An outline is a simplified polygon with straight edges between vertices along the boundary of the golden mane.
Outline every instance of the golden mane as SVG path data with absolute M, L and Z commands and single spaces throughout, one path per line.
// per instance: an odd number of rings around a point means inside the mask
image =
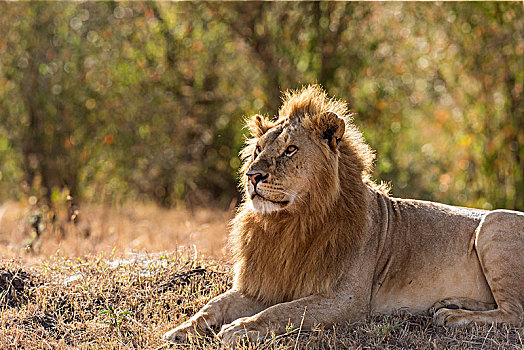
M 369 198 L 366 189 L 374 157 L 373 153 L 358 130 L 351 122 L 351 115 L 345 103 L 328 97 L 320 87 L 313 85 L 294 91 L 286 92 L 277 120 L 269 123 L 267 119 L 257 116 L 249 127 L 256 132 L 263 132 L 275 125 L 287 123 L 297 118 L 307 130 L 316 127 L 312 117 L 325 112 L 334 112 L 345 121 L 346 126 L 344 135 L 338 146 L 339 155 L 338 174 L 326 174 L 325 180 L 315 186 L 321 190 L 309 194 L 309 211 L 299 215 L 286 212 L 278 212 L 266 215 L 260 215 L 254 212 L 243 203 L 239 208 L 236 216 L 231 223 L 230 245 L 235 266 L 235 287 L 245 293 L 269 305 L 280 302 L 292 300 L 311 294 L 329 294 L 338 282 L 342 272 L 337 267 L 338 263 L 348 255 L 352 246 L 358 242 L 367 224 Z M 253 147 L 254 143 L 253 139 L 248 139 L 245 147 Z M 243 154 L 244 163 L 248 161 L 247 155 L 251 153 L 251 149 Z M 328 198 L 328 193 L 336 193 L 336 198 Z M 245 163 L 242 168 L 242 178 L 247 167 Z M 327 170 L 318 168 L 319 173 Z M 333 177 L 338 181 L 329 181 Z

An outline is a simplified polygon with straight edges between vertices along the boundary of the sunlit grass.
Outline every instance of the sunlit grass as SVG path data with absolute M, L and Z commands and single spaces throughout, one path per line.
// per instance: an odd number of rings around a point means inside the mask
M 232 213 L 222 210 L 196 209 L 192 212 L 184 209 L 162 209 L 152 204 L 132 203 L 117 207 L 90 204 L 82 205 L 79 209 L 79 222 L 75 225 L 67 221 L 65 204 L 57 203 L 54 212 L 44 210 L 40 207 L 23 202 L 0 203 L 0 256 L 7 258 L 20 257 L 27 262 L 54 255 L 68 257 L 73 256 L 96 255 L 102 252 L 118 254 L 126 252 L 155 251 L 173 251 L 181 247 L 198 247 L 199 253 L 219 257 L 225 254 L 224 247 L 227 234 L 227 225 Z M 40 223 L 40 233 L 37 238 L 30 220 L 37 215 L 43 216 Z M 56 218 L 52 220 L 53 213 Z
M 196 257 L 191 250 L 174 254 L 125 255 L 109 257 L 102 255 L 88 257 L 84 259 L 50 259 L 29 268 L 13 260 L 0 263 L 0 349 L 54 349 L 59 348 L 150 349 L 166 348 L 172 346 L 161 341 L 161 335 L 173 326 L 182 322 L 199 310 L 208 300 L 228 289 L 232 283 L 229 265 Z M 327 329 L 319 328 L 312 330 L 289 329 L 287 334 L 269 337 L 260 344 L 241 344 L 240 349 L 335 349 L 346 348 L 379 349 L 383 348 L 522 349 L 524 336 L 523 330 L 506 326 L 477 326 L 470 329 L 456 330 L 434 326 L 429 316 L 395 315 L 376 317 L 356 325 L 343 325 Z M 178 349 L 220 349 L 223 344 L 210 333 L 206 336 L 192 338 L 188 343 L 172 345 Z
M 200 210 L 192 214 L 186 211 L 157 209 L 153 206 L 139 205 L 119 209 L 90 206 L 82 207 L 83 219 L 90 222 L 91 234 L 82 236 L 74 226 L 56 238 L 49 222 L 35 242 L 32 251 L 23 247 L 32 232 L 25 219 L 33 209 L 11 204 L 0 221 L 0 237 L 4 256 L 0 261 L 0 349 L 162 349 L 171 347 L 177 349 L 220 349 L 224 346 L 211 334 L 194 337 L 184 344 L 167 344 L 160 339 L 167 330 L 191 317 L 212 298 L 230 288 L 232 279 L 231 267 L 222 254 L 228 213 Z M 505 326 L 476 326 L 470 329 L 456 330 L 434 326 L 430 316 L 412 316 L 399 314 L 391 316 L 378 316 L 354 325 L 342 325 L 328 329 L 317 328 L 313 330 L 290 328 L 285 335 L 270 335 L 260 344 L 240 344 L 239 349 L 409 349 L 413 348 L 432 349 L 438 348 L 461 349 L 523 349 L 524 329 Z M 216 249 L 204 253 L 196 245 Z M 139 250 L 131 243 L 138 239 L 142 242 Z

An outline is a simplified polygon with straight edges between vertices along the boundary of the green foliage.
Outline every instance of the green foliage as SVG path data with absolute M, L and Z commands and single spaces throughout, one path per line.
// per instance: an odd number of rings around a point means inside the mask
M 32 195 L 50 198 L 66 187 L 73 195 L 98 202 L 131 199 L 152 199 L 162 205 L 217 203 L 227 206 L 236 195 L 237 154 L 244 140 L 243 118 L 257 112 L 275 115 L 280 102 L 280 91 L 310 83 L 320 82 L 330 94 L 348 101 L 355 114 L 355 120 L 378 155 L 375 178 L 392 182 L 393 194 L 485 208 L 503 207 L 524 210 L 524 102 L 523 97 L 524 9 L 517 3 L 370 4 L 366 3 L 237 3 L 92 2 L 83 3 L 0 3 L 0 53 L 0 198 L 14 198 Z
M 129 311 L 117 311 L 111 306 L 109 306 L 108 309 L 105 309 L 99 312 L 98 315 L 106 315 L 109 317 L 103 321 L 106 324 L 112 328 L 114 328 L 119 329 L 122 324 L 128 315 L 133 315 L 133 312 Z

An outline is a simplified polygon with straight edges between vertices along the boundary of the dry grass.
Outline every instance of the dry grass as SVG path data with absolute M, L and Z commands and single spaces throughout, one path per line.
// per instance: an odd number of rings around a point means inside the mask
M 226 290 L 229 282 L 228 271 L 212 261 L 205 261 L 205 267 L 201 267 L 203 261 L 187 253 L 147 255 L 99 256 L 84 259 L 53 259 L 28 268 L 15 261 L 4 261 L 0 268 L 0 349 L 35 349 L 76 348 L 133 349 L 154 348 L 165 344 L 159 338 L 173 324 L 196 312 L 209 298 Z
M 227 265 L 193 256 L 192 250 L 175 254 L 108 256 L 97 256 L 86 259 L 54 259 L 28 268 L 15 261 L 4 261 L 0 268 L 0 320 L 0 348 L 5 349 L 88 349 L 151 349 L 168 347 L 159 339 L 165 331 L 193 314 L 211 298 L 228 289 L 231 283 L 230 272 Z M 291 330 L 285 336 L 269 337 L 266 342 L 258 345 L 248 344 L 240 348 L 289 349 L 323 349 L 438 348 L 461 349 L 467 348 L 486 349 L 522 349 L 524 336 L 522 330 L 505 326 L 494 327 L 488 326 L 462 330 L 455 330 L 435 327 L 429 317 L 397 315 L 388 317 L 376 317 L 362 324 L 308 332 Z M 219 349 L 221 344 L 210 335 L 173 347 L 181 349 Z
M 58 206 L 53 212 L 23 203 L 11 203 L 0 204 L 0 257 L 21 257 L 24 262 L 36 262 L 41 257 L 49 257 L 57 254 L 66 257 L 75 257 L 87 255 L 95 255 L 105 252 L 123 253 L 130 252 L 148 252 L 174 250 L 181 246 L 188 247 L 197 246 L 199 252 L 216 257 L 223 257 L 225 253 L 224 247 L 227 234 L 227 227 L 232 211 L 200 209 L 191 212 L 182 209 L 176 210 L 161 209 L 154 205 L 138 203 L 115 207 L 96 205 L 85 205 L 80 208 L 79 221 L 76 226 L 66 220 L 66 205 Z M 40 220 L 38 238 L 32 224 L 36 220 Z M 54 213 L 57 218 L 53 221 L 51 217 Z
M 211 298 L 227 290 L 231 283 L 231 267 L 221 258 L 228 214 L 208 211 L 198 211 L 193 215 L 183 211 L 165 211 L 147 205 L 116 209 L 96 207 L 82 208 L 83 212 L 90 211 L 82 219 L 90 222 L 90 235 L 81 234 L 80 226 L 66 230 L 58 224 L 49 224 L 33 243 L 33 248 L 28 250 L 23 248 L 31 236 L 31 227 L 25 219 L 32 214 L 31 210 L 11 205 L 0 220 L 0 247 L 2 254 L 12 257 L 0 260 L 0 349 L 162 349 L 170 347 L 159 338 L 166 330 L 191 316 Z M 375 317 L 364 323 L 350 326 L 345 325 L 326 330 L 318 329 L 308 332 L 295 329 L 282 336 L 270 337 L 261 344 L 243 344 L 239 349 L 403 349 L 407 348 L 430 349 L 448 348 L 453 349 L 523 349 L 524 330 L 505 326 L 477 326 L 470 329 L 456 330 L 433 326 L 430 317 L 420 316 L 396 315 L 387 317 Z M 172 345 L 177 349 L 218 349 L 222 347 L 212 334 L 184 344 Z M 191 248 L 179 248 L 182 244 L 186 246 L 195 244 L 207 251 L 207 257 Z M 167 249 L 178 250 L 171 253 L 135 253 L 131 251 L 163 251 Z

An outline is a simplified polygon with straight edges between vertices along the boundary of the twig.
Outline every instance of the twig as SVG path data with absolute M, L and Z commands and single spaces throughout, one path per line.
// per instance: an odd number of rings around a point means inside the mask
M 493 328 L 493 324 L 491 324 L 491 326 L 489 330 L 488 331 L 487 333 L 486 331 L 486 335 L 484 339 L 482 345 L 482 347 L 483 349 L 488 336 Z
M 301 321 L 298 332 L 295 343 L 294 350 L 298 349 L 297 348 L 299 339 L 303 324 L 305 316 L 307 310 L 307 306 L 304 307 L 304 312 L 302 316 Z
M 166 342 L 166 343 L 156 348 L 155 349 L 155 350 L 159 350 L 167 347 L 172 345 L 174 344 L 170 343 Z

